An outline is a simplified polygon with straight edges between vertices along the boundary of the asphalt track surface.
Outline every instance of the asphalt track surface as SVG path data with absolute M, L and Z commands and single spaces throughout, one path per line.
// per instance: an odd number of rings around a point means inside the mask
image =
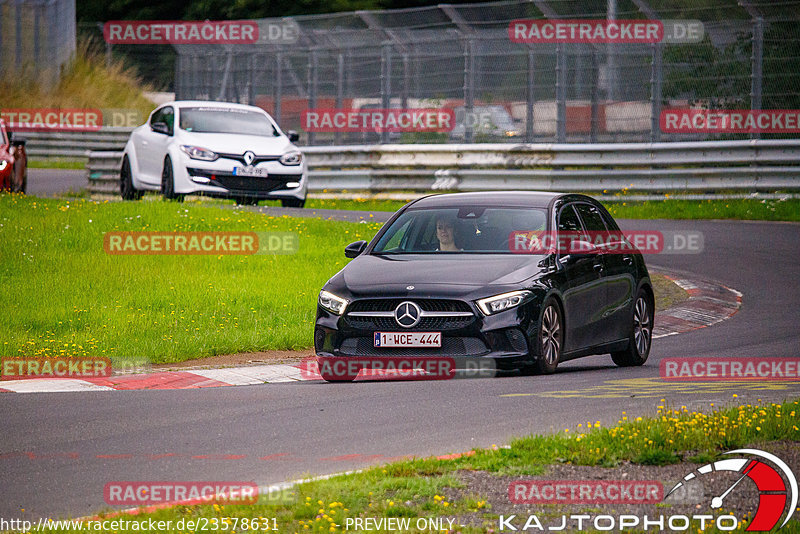
M 608 356 L 593 356 L 564 364 L 555 375 L 442 381 L 368 382 L 341 384 L 310 382 L 186 390 L 0 394 L 0 518 L 78 517 L 104 510 L 103 487 L 111 481 L 250 481 L 265 484 L 359 468 L 398 457 L 438 455 L 504 443 L 515 436 L 556 431 L 592 420 L 613 426 L 625 410 L 629 418 L 654 413 L 662 398 L 672 405 L 701 409 L 730 402 L 736 393 L 739 401 L 779 401 L 800 397 L 800 383 L 762 382 L 735 385 L 722 383 L 668 383 L 659 379 L 658 361 L 665 357 L 758 356 L 797 357 L 800 340 L 797 304 L 800 300 L 800 224 L 782 223 L 695 221 L 620 221 L 624 229 L 703 231 L 705 248 L 702 254 L 649 256 L 648 263 L 720 282 L 743 293 L 743 307 L 731 318 L 715 326 L 655 340 L 648 364 L 640 368 L 617 369 Z
M 77 192 L 87 187 L 87 175 L 85 170 L 37 169 L 28 169 L 28 179 L 27 194 L 43 197 L 51 197 L 69 191 Z

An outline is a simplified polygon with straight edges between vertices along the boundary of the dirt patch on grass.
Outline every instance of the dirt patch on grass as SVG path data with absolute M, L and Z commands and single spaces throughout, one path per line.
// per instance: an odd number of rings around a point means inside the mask
M 656 313 L 676 306 L 684 302 L 690 298 L 688 292 L 673 282 L 672 280 L 661 274 L 651 272 L 650 276 L 653 286 L 656 303 Z

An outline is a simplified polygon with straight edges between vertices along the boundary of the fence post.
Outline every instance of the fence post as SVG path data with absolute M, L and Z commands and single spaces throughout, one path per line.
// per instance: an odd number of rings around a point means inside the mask
M 590 97 L 591 107 L 590 130 L 590 142 L 593 143 L 597 142 L 597 135 L 599 116 L 599 70 L 598 51 L 596 47 L 592 46 L 591 61 L 591 67 L 592 71 L 591 76 L 591 93 Z
M 217 100 L 222 101 L 227 100 L 228 88 L 228 82 L 231 70 L 232 62 L 233 58 L 232 53 L 229 49 L 226 53 L 226 57 L 224 71 L 220 85 L 220 89 L 218 95 Z
M 561 143 L 565 142 L 566 136 L 566 60 L 565 45 L 559 42 L 556 47 L 556 105 L 557 109 L 556 126 L 556 134 L 557 142 Z
M 381 80 L 381 107 L 385 110 L 390 109 L 391 83 L 391 72 L 392 68 L 391 61 L 391 44 L 387 41 L 382 45 Z M 383 126 L 380 133 L 380 141 L 383 145 L 388 142 L 388 133 Z
M 200 84 L 200 76 L 198 64 L 198 57 L 195 53 L 190 57 L 191 77 L 191 88 L 189 94 L 191 99 L 199 99 L 201 82 Z
M 282 77 L 282 52 L 276 52 L 276 66 L 274 88 L 274 109 L 275 119 L 280 125 L 282 121 Z
M 472 143 L 474 140 L 473 130 L 474 116 L 474 76 L 472 59 L 473 45 L 472 39 L 466 38 L 464 42 L 464 107 L 465 143 Z
M 751 65 L 751 109 L 756 110 L 760 110 L 762 106 L 762 85 L 764 22 L 763 18 L 759 15 L 753 20 L 753 35 Z M 759 132 L 753 132 L 750 137 L 754 139 L 761 137 Z
M 534 85 L 535 81 L 535 56 L 532 48 L 528 47 L 527 61 L 528 65 L 527 72 L 527 85 L 526 108 L 526 143 L 533 143 L 534 139 L 534 111 L 535 89 Z
M 404 110 L 408 108 L 409 84 L 410 76 L 410 72 L 409 57 L 407 52 L 404 52 L 402 56 L 403 68 L 403 81 L 401 93 L 401 106 Z
M 651 142 L 657 142 L 661 139 L 660 132 L 660 119 L 662 100 L 663 66 L 663 47 L 662 43 L 653 43 L 653 52 L 651 68 Z
M 619 97 L 618 92 L 618 76 L 616 56 L 616 44 L 612 43 L 607 43 L 607 75 L 608 85 L 607 100 L 614 102 Z M 607 22 L 613 22 L 616 20 L 617 10 L 617 0 L 607 0 Z
M 181 100 L 184 93 L 183 87 L 185 84 L 183 81 L 182 71 L 184 70 L 183 63 L 184 65 L 184 58 L 180 55 L 176 55 L 175 59 L 174 74 L 174 83 L 173 90 L 175 94 L 175 100 Z
M 255 105 L 255 96 L 256 72 L 255 66 L 256 64 L 256 57 L 254 53 L 248 53 L 247 57 L 248 73 L 247 72 L 248 80 L 248 100 L 247 105 Z
M 345 72 L 344 61 L 344 54 L 340 51 L 337 57 L 337 83 L 336 106 L 337 109 L 342 109 L 343 105 L 344 79 Z M 337 145 L 341 144 L 342 132 L 338 128 L 334 135 L 334 143 Z
M 317 49 L 313 48 L 310 53 L 309 59 L 308 72 L 309 102 L 308 106 L 311 110 L 317 107 L 317 95 L 318 73 L 318 56 Z M 314 144 L 315 140 L 315 132 L 309 132 L 308 141 L 309 144 Z

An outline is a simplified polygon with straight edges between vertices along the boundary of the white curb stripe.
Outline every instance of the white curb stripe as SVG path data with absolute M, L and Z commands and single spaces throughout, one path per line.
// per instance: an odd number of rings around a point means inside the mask
M 12 380 L 0 382 L 0 389 L 8 390 L 18 393 L 62 392 L 89 391 L 113 391 L 111 387 L 93 384 L 82 380 L 74 379 L 26 379 L 24 380 Z
M 302 377 L 300 369 L 292 365 L 278 364 L 270 365 L 252 366 L 239 368 L 196 370 L 190 371 L 194 374 L 233 385 L 248 385 L 266 383 L 290 382 L 305 380 L 309 378 Z

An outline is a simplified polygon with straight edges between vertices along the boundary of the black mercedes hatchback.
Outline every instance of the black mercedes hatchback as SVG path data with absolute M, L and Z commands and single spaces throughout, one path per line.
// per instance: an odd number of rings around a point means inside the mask
M 649 355 L 652 338 L 655 296 L 641 252 L 628 242 L 605 207 L 586 195 L 539 192 L 506 191 L 433 195 L 411 202 L 395 213 L 370 242 L 360 241 L 347 246 L 345 255 L 353 260 L 327 282 L 319 295 L 314 338 L 317 357 L 469 357 L 491 359 L 500 370 L 520 369 L 524 372 L 553 373 L 560 362 L 593 354 L 609 354 L 619 366 L 643 365 Z

